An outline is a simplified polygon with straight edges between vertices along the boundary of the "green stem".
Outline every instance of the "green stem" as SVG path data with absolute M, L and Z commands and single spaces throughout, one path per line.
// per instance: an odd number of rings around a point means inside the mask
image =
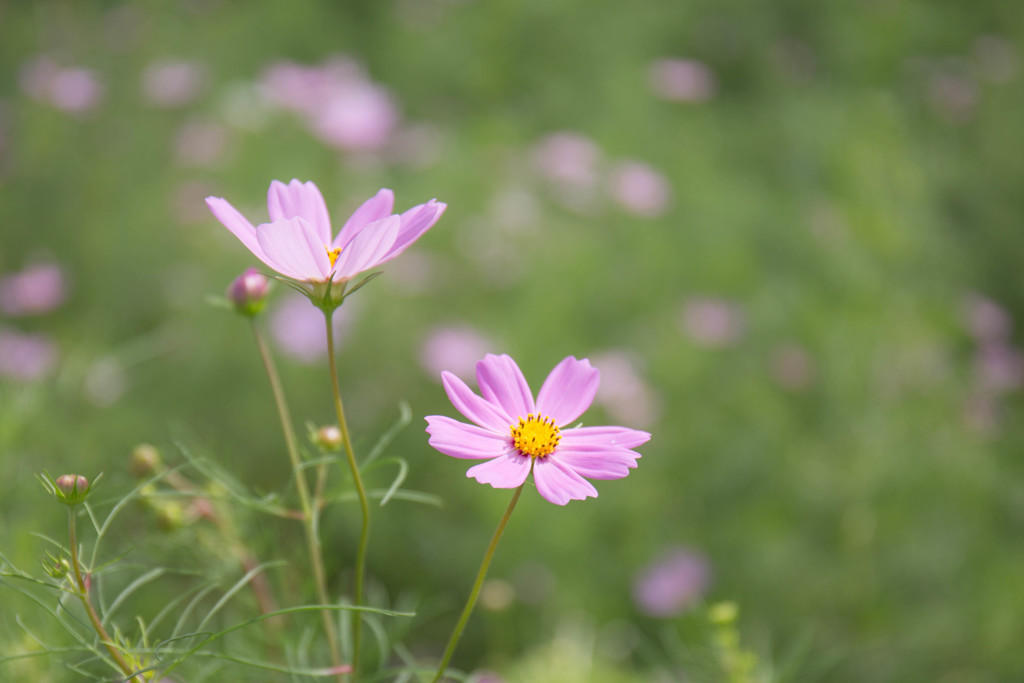
M 432 683 L 436 683 L 441 680 L 450 661 L 465 627 L 472 612 L 486 576 L 492 558 L 501 537 L 515 507 L 525 484 L 523 483 L 516 490 L 496 530 L 486 551 L 474 584 L 469 597 L 461 615 L 452 633 L 442 660 Z
M 337 368 L 332 321 L 333 311 L 324 310 L 325 315 L 328 355 L 334 402 L 339 428 L 341 433 L 346 456 L 356 489 L 360 505 L 362 520 L 356 559 L 353 599 L 355 605 L 362 605 L 366 553 L 369 533 L 370 513 L 368 499 L 353 449 L 342 402 Z M 357 613 L 353 621 L 352 640 L 352 669 L 357 677 L 360 651 L 361 623 L 361 616 Z
M 268 348 L 254 321 L 251 328 L 271 387 L 281 424 L 301 506 L 302 518 L 318 601 L 324 605 L 332 604 L 327 590 L 322 551 L 322 547 L 317 536 L 317 517 L 320 505 L 311 499 L 305 472 L 298 452 L 297 441 L 279 376 Z M 321 613 L 332 662 L 335 668 L 340 668 L 342 664 L 337 634 L 334 621 L 329 611 L 325 610 Z M 339 683 L 345 680 L 344 674 L 338 674 Z
M 74 575 L 76 591 L 94 629 L 105 647 L 115 661 L 119 669 L 127 676 L 129 681 L 136 679 L 133 669 L 127 662 L 106 631 L 88 596 L 88 590 L 81 570 L 78 549 L 76 530 L 75 513 L 73 509 L 69 507 L 69 530 L 70 560 Z

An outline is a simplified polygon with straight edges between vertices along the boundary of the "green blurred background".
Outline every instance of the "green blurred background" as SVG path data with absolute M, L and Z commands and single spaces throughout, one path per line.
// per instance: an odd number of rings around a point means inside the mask
M 534 0 L 507 4 L 451 0 L 326 3 L 228 1 L 0 3 L 0 273 L 8 284 L 0 299 L 0 549 L 21 566 L 32 568 L 46 546 L 30 533 L 59 534 L 63 515 L 33 480 L 35 471 L 106 473 L 102 494 L 113 501 L 135 486 L 126 466 L 134 444 L 151 441 L 174 464 L 183 462 L 176 441 L 202 451 L 256 490 L 273 490 L 289 473 L 265 380 L 246 324 L 207 301 L 256 260 L 205 210 L 203 196 L 222 195 L 259 223 L 270 179 L 316 181 L 337 225 L 380 186 L 394 189 L 400 210 L 436 197 L 450 206 L 440 222 L 346 305 L 339 360 L 350 422 L 364 453 L 408 401 L 414 417 L 390 450 L 410 463 L 409 487 L 443 497 L 443 509 L 397 501 L 375 514 L 370 573 L 392 596 L 421 602 L 421 616 L 409 642 L 424 657 L 437 656 L 508 496 L 464 478 L 465 465 L 428 448 L 422 415 L 455 414 L 439 384 L 437 366 L 465 364 L 487 351 L 513 354 L 535 388 L 564 356 L 590 357 L 604 371 L 604 391 L 587 424 L 619 423 L 653 432 L 638 469 L 625 480 L 598 483 L 600 498 L 558 508 L 528 490 L 499 549 L 491 576 L 509 581 L 513 599 L 479 611 L 455 661 L 463 668 L 488 667 L 514 680 L 573 627 L 593 634 L 592 671 L 577 680 L 702 680 L 686 666 L 688 612 L 700 601 L 737 600 L 744 641 L 769 665 L 795 659 L 783 680 L 988 682 L 1024 677 L 1024 433 L 1018 424 L 1024 368 L 1013 320 L 1024 309 L 1023 76 L 1024 6 L 1013 2 L 829 2 Z M 679 546 L 708 563 L 711 579 L 669 617 L 653 617 L 634 599 L 633 584 L 649 564 Z M 329 422 L 332 412 L 324 366 L 279 347 L 279 362 L 296 421 Z M 117 540 L 140 564 L 210 562 L 183 554 L 191 528 L 164 535 L 139 514 Z M 336 591 L 345 590 L 357 526 L 355 506 L 340 506 L 324 520 Z M 34 267 L 58 268 L 61 296 L 26 308 L 14 276 Z M 0 595 L 0 645 L 9 653 L 23 637 L 13 615 L 32 613 L 30 602 Z M 271 534 L 288 528 L 251 521 L 252 545 L 266 557 L 302 557 Z M 277 287 L 267 322 L 287 303 L 286 288 Z M 681 628 L 682 645 L 664 644 L 672 628 Z

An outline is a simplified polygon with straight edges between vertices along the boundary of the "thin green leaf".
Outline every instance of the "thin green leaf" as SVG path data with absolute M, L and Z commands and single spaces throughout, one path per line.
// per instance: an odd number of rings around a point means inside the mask
M 115 599 L 105 612 L 100 623 L 107 624 L 114 613 L 127 598 L 139 588 L 161 576 L 166 572 L 163 568 L 156 568 L 139 577 L 129 584 Z
M 172 632 L 172 638 L 177 637 L 182 630 L 188 618 L 202 599 L 216 588 L 216 584 L 209 584 L 197 592 L 196 596 L 192 599 L 179 616 L 175 626 Z
M 399 432 L 410 423 L 412 415 L 411 409 L 408 403 L 402 401 L 399 405 L 399 416 L 395 422 L 379 438 L 367 455 L 360 467 L 362 469 L 368 466 L 381 455 Z
M 273 562 L 263 563 L 249 571 L 230 588 L 220 599 L 203 619 L 197 628 L 200 632 L 213 616 L 236 594 L 258 574 L 268 567 L 279 566 L 286 563 L 283 561 L 271 561 Z
M 388 616 L 409 617 L 415 617 L 415 613 L 393 611 L 363 606 L 337 605 L 302 605 L 273 611 L 253 617 L 221 631 L 209 635 L 196 645 L 186 651 L 182 652 L 178 659 L 163 672 L 167 675 L 206 645 L 225 636 L 248 626 L 279 615 L 322 611 L 324 610 L 366 612 Z M 203 634 L 197 633 L 181 635 L 158 644 L 157 651 L 163 650 L 165 644 Z

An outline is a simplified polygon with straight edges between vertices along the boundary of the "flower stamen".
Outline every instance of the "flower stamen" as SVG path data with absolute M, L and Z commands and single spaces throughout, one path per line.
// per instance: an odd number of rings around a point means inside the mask
M 325 248 L 330 261 L 331 267 L 333 268 L 342 250 L 341 247 L 336 247 L 332 248 L 325 245 Z
M 517 424 L 510 426 L 511 434 L 514 446 L 520 453 L 534 458 L 547 456 L 555 450 L 560 440 L 560 430 L 551 417 L 534 414 L 530 414 L 525 417 L 520 417 Z

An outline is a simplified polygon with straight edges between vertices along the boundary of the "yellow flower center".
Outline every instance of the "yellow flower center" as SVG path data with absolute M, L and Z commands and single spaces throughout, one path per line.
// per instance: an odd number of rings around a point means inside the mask
M 326 245 L 325 244 L 325 248 L 330 261 L 331 267 L 333 268 L 342 250 L 340 247 L 331 248 Z
M 554 451 L 560 440 L 560 431 L 550 417 L 530 414 L 524 418 L 520 417 L 518 423 L 510 427 L 514 446 L 523 454 L 534 458 L 547 456 Z

